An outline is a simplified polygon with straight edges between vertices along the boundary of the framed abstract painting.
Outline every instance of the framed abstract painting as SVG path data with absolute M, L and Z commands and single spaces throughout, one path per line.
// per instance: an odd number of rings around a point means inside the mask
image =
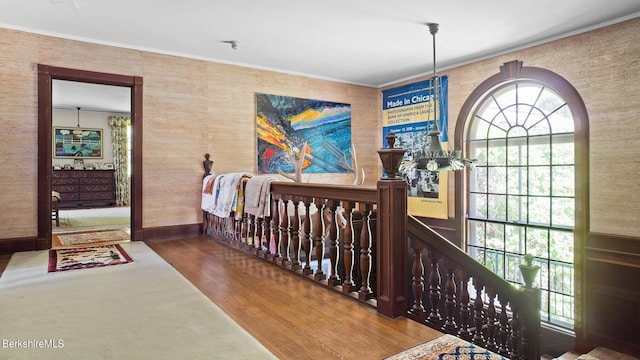
M 257 163 L 258 173 L 263 174 L 272 174 L 280 172 L 293 173 L 295 166 L 292 162 L 292 157 L 303 159 L 302 172 L 307 173 L 348 173 L 352 162 L 351 145 L 351 105 L 342 103 L 266 94 L 256 94 Z

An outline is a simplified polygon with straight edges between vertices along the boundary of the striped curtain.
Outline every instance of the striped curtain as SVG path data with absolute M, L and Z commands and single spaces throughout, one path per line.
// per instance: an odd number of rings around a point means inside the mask
M 130 206 L 128 169 L 129 160 L 128 149 L 127 129 L 131 124 L 131 117 L 127 116 L 108 116 L 108 123 L 111 127 L 115 175 L 116 193 L 116 206 Z

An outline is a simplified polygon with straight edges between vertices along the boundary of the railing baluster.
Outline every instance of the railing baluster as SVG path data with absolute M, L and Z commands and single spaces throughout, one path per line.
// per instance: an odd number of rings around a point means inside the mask
M 328 211 L 330 215 L 329 224 L 328 236 L 329 240 L 329 249 L 330 267 L 331 265 L 330 274 L 328 280 L 328 285 L 332 287 L 340 284 L 340 279 L 337 273 L 338 257 L 337 234 L 337 224 L 336 220 L 337 216 L 337 210 L 339 201 L 335 200 L 329 200 L 327 204 L 328 204 Z
M 460 270 L 460 315 L 460 329 L 457 335 L 464 339 L 469 340 L 471 339 L 471 333 L 469 330 L 469 321 L 471 313 L 470 306 L 470 300 L 469 289 L 468 291 L 470 276 L 465 272 Z
M 299 270 L 301 267 L 299 259 L 300 257 L 300 246 L 299 229 L 300 225 L 299 208 L 298 210 L 299 202 L 298 198 L 292 201 L 293 205 L 293 213 L 290 217 L 290 223 L 289 227 L 291 239 L 293 256 L 291 262 L 291 269 L 295 271 Z
M 426 312 L 422 300 L 424 293 L 424 287 L 425 289 L 424 280 L 425 270 L 422 258 L 422 253 L 424 249 L 424 243 L 417 241 L 411 241 L 411 247 L 413 251 L 412 276 L 412 290 L 414 298 L 414 302 L 409 311 L 415 316 L 417 321 L 423 323 L 426 318 Z
M 482 333 L 484 322 L 484 304 L 482 298 L 482 292 L 483 286 L 477 278 L 473 278 L 473 282 L 476 292 L 476 296 L 474 304 L 474 321 L 475 329 L 472 341 L 476 344 L 480 346 L 484 346 L 485 342 L 484 337 Z
M 440 289 L 440 284 L 441 278 L 439 270 L 439 264 L 440 254 L 429 248 L 429 269 L 430 267 L 429 276 L 429 296 L 431 308 L 427 320 L 434 325 L 438 327 L 442 319 L 439 310 L 439 304 L 441 296 Z
M 320 198 L 315 198 L 314 203 L 317 209 L 317 211 L 313 225 L 313 238 L 315 249 L 317 265 L 317 269 L 314 275 L 315 280 L 325 280 L 326 276 L 323 270 L 324 246 L 324 222 L 323 218 L 324 208 L 324 200 Z
M 254 240 L 251 246 L 251 249 L 257 256 L 260 252 L 263 235 L 263 231 L 264 231 L 263 225 L 264 219 L 261 217 L 255 216 L 256 228 L 255 234 L 254 236 Z
M 456 333 L 457 325 L 455 321 L 456 293 L 456 285 L 455 274 L 456 264 L 455 264 L 447 259 L 445 265 L 446 273 L 445 290 L 444 288 L 445 296 L 445 301 L 446 319 L 443 328 L 447 333 L 454 334 Z
M 521 326 L 519 305 L 515 302 L 510 304 L 512 312 L 511 331 L 511 336 L 510 340 L 511 344 L 511 352 L 509 357 L 512 359 L 520 359 L 520 332 Z
M 361 283 L 361 287 L 359 291 L 359 299 L 364 301 L 373 298 L 373 293 L 370 286 L 371 264 L 371 230 L 372 204 L 365 204 L 364 222 L 362 226 L 360 237 L 360 270 L 362 279 Z
M 280 206 L 281 202 L 279 198 L 273 197 L 271 210 L 272 216 L 272 229 L 274 245 L 274 250 L 273 257 L 270 259 L 276 263 L 280 258 L 280 232 L 279 228 L 280 224 Z
M 249 224 L 247 237 L 247 241 L 244 245 L 246 246 L 244 247 L 250 247 L 255 242 L 256 224 L 256 219 L 255 215 L 250 215 L 249 218 Z
M 497 322 L 495 304 L 496 291 L 492 288 L 487 288 L 487 294 L 489 298 L 489 301 L 487 309 L 487 330 L 486 347 L 491 350 L 497 350 L 496 335 L 496 320 Z
M 262 246 L 263 244 L 261 243 L 259 248 L 261 249 L 261 253 L 263 258 L 268 259 L 271 255 L 271 245 L 272 237 L 271 220 L 271 216 L 265 216 L 264 219 L 264 234 L 265 240 L 264 247 Z
M 499 317 L 499 323 L 498 346 L 498 352 L 502 355 L 509 356 L 509 321 L 507 313 L 507 308 L 508 300 L 504 299 L 499 296 L 499 300 L 501 307 L 501 311 Z
M 282 201 L 282 205 L 280 209 L 280 223 L 281 245 L 281 256 L 282 254 L 281 263 L 282 266 L 286 266 L 290 263 L 289 232 L 289 215 L 288 217 L 289 200 L 283 199 Z
M 310 275 L 314 272 L 310 266 L 311 262 L 311 220 L 310 207 L 312 202 L 312 198 L 304 198 L 305 213 L 303 223 L 303 228 L 302 247 L 305 254 L 305 263 L 304 267 L 302 271 L 304 275 Z
M 354 291 L 355 287 L 352 279 L 354 255 L 353 248 L 352 211 L 355 203 L 350 201 L 342 201 L 342 207 L 344 210 L 344 217 L 346 221 L 343 238 L 344 246 L 343 254 L 345 271 L 345 277 L 342 286 L 343 293 L 349 293 Z

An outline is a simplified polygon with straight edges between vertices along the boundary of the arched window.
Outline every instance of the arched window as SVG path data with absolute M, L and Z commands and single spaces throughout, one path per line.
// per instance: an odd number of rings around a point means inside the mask
M 465 229 L 467 253 L 510 282 L 522 284 L 519 267 L 526 253 L 534 256 L 534 264 L 541 266 L 537 283 L 541 290 L 542 321 L 573 329 L 575 318 L 576 275 L 575 270 L 576 224 L 577 220 L 576 209 L 577 200 L 576 177 L 579 171 L 583 171 L 581 159 L 576 164 L 576 122 L 574 110 L 563 92 L 566 87 L 554 87 L 561 77 L 545 70 L 532 68 L 546 75 L 537 77 L 535 71 L 523 77 L 520 61 L 504 65 L 502 72 L 474 92 L 473 107 L 466 106 L 465 136 L 467 157 L 477 159 L 476 170 L 468 172 L 466 183 Z M 551 74 L 556 78 L 548 82 Z M 584 109 L 577 110 L 582 114 Z

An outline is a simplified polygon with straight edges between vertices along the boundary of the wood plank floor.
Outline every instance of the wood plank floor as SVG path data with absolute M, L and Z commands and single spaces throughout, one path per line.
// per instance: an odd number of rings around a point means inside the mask
M 207 238 L 192 238 L 164 241 L 147 241 L 147 244 L 189 280 L 208 297 L 280 359 L 381 359 L 407 348 L 439 336 L 439 332 L 404 318 L 391 319 L 379 314 L 372 308 L 315 284 L 265 261 L 260 260 Z

